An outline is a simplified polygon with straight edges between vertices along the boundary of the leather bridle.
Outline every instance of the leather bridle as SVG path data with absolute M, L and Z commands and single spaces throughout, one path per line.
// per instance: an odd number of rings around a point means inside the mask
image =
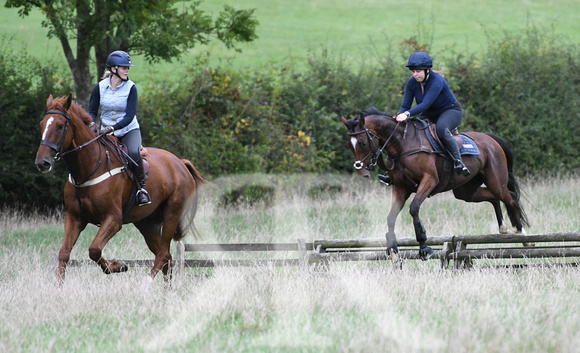
M 369 171 L 372 171 L 372 168 L 376 165 L 379 158 L 383 153 L 383 151 L 386 147 L 393 136 L 400 122 L 397 122 L 397 124 L 381 148 L 377 150 L 374 140 L 380 141 L 381 137 L 370 130 L 364 125 L 364 130 L 353 132 L 349 132 L 348 135 L 351 136 L 355 136 L 361 134 L 366 133 L 368 142 L 370 146 L 370 151 L 363 159 L 355 161 L 354 165 L 353 165 L 355 169 L 359 170 L 363 168 Z M 364 164 L 364 160 L 370 159 L 366 166 Z
M 52 149 L 56 152 L 54 159 L 56 161 L 60 160 L 63 154 L 62 149 L 64 148 L 64 144 L 68 131 L 69 125 L 71 122 L 71 118 L 67 113 L 56 110 L 47 111 L 46 115 L 53 114 L 57 114 L 62 116 L 66 118 L 65 126 L 64 131 L 58 145 L 57 145 L 50 141 L 46 140 L 41 140 L 40 144 L 47 146 Z M 76 130 L 76 126 L 72 122 L 74 130 Z

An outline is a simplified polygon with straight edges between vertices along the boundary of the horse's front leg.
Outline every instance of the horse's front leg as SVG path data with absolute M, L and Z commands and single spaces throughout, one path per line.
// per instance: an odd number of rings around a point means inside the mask
M 57 272 L 57 280 L 60 287 L 64 282 L 67 263 L 70 259 L 70 254 L 80 235 L 80 234 L 85 228 L 87 224 L 81 218 L 74 215 L 70 210 L 65 219 L 65 236 L 60 250 L 58 256 L 59 259 Z
M 398 253 L 398 249 L 396 237 L 395 232 L 395 225 L 397 217 L 404 205 L 406 201 L 410 195 L 404 188 L 393 186 L 392 195 L 392 201 L 390 210 L 388 216 L 387 220 L 388 224 L 388 231 L 386 235 L 387 250 L 387 254 L 391 256 L 391 260 L 395 263 L 399 261 Z
M 413 223 L 416 237 L 420 247 L 419 251 L 419 255 L 422 260 L 426 260 L 433 252 L 432 248 L 428 247 L 426 243 L 427 238 L 426 231 L 420 219 L 419 214 L 420 208 L 425 199 L 428 197 L 437 184 L 435 180 L 429 176 L 425 176 L 421 182 L 410 206 L 410 213 L 413 219 Z
M 101 221 L 101 225 L 92 243 L 89 247 L 89 257 L 94 261 L 99 264 L 104 273 L 108 274 L 128 271 L 128 266 L 124 263 L 118 260 L 108 261 L 102 257 L 102 250 L 111 238 L 122 228 L 122 224 L 121 216 L 110 216 Z

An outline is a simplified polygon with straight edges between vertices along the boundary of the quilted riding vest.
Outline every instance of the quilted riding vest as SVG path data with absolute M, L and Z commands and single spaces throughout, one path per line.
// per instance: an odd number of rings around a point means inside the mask
M 102 126 L 112 126 L 121 120 L 126 116 L 126 110 L 127 102 L 131 88 L 135 85 L 133 81 L 129 80 L 124 82 L 115 89 L 117 90 L 113 90 L 110 84 L 110 77 L 99 82 L 100 96 L 101 122 Z M 115 131 L 114 135 L 118 137 L 124 136 L 129 131 L 140 128 L 136 114 L 129 124 L 123 128 Z

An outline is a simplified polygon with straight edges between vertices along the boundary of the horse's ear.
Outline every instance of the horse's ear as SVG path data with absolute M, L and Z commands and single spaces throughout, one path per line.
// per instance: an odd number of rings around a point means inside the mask
M 359 116 L 358 122 L 360 127 L 364 127 L 365 123 L 365 116 L 361 113 Z
M 52 105 L 54 99 L 52 94 L 50 94 L 47 100 L 47 109 L 49 109 Z
M 69 94 L 66 99 L 64 108 L 67 112 L 71 106 L 72 102 L 72 93 L 69 93 Z
M 344 125 L 348 127 L 348 120 L 346 119 L 342 116 L 341 117 L 342 121 Z

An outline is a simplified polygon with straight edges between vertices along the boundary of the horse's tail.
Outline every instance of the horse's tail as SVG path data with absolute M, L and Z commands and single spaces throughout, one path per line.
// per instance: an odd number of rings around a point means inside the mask
M 200 235 L 194 223 L 194 219 L 196 215 L 199 197 L 199 188 L 205 181 L 200 173 L 189 160 L 185 159 L 181 160 L 192 176 L 195 184 L 195 189 L 192 198 L 184 212 L 174 236 L 175 241 L 181 240 L 189 230 L 193 234 L 195 238 L 200 238 Z
M 514 155 L 511 147 L 508 141 L 498 136 L 491 133 L 485 133 L 489 136 L 495 140 L 501 147 L 504 152 L 507 161 L 508 177 L 508 189 L 512 195 L 514 202 L 515 207 L 520 216 L 520 220 L 523 226 L 529 226 L 527 216 L 520 204 L 521 188 L 513 172 L 514 160 Z

